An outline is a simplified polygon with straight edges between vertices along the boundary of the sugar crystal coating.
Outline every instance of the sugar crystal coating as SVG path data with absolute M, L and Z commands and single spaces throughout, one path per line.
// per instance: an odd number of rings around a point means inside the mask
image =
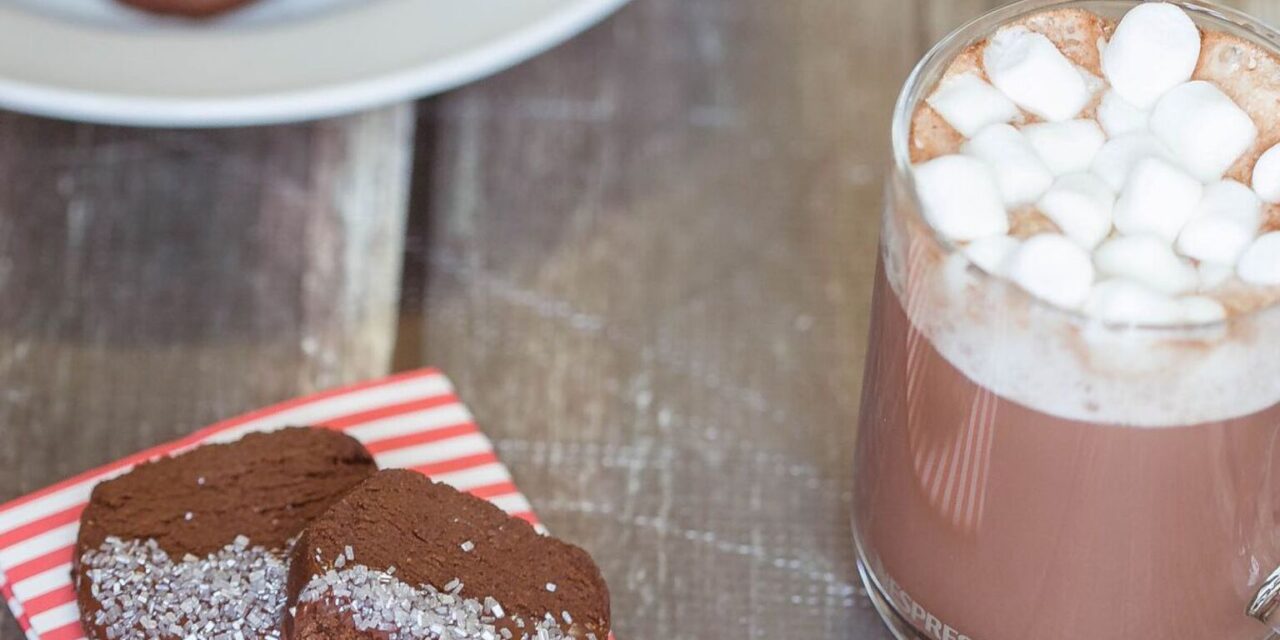
M 356 630 L 385 632 L 391 640 L 496 640 L 500 639 L 560 640 L 572 637 L 551 614 L 535 620 L 526 620 L 509 616 L 492 596 L 481 600 L 459 596 L 463 586 L 460 580 L 454 579 L 441 590 L 428 584 L 415 587 L 395 577 L 392 571 L 379 571 L 356 563 L 341 570 L 331 569 L 321 575 L 314 576 L 299 595 L 299 603 L 322 603 L 349 617 Z M 572 619 L 568 612 L 561 612 L 561 618 L 569 625 Z M 521 629 L 517 636 L 511 628 Z
M 248 539 L 241 536 L 232 544 L 203 558 L 189 554 L 176 562 L 153 540 L 139 541 L 108 537 L 100 547 L 85 552 L 81 558 L 81 575 L 92 581 L 92 592 L 100 608 L 93 618 L 111 640 L 145 640 L 161 638 L 199 638 L 212 640 L 257 638 L 278 640 L 281 636 L 280 623 L 286 600 L 286 563 L 277 553 L 259 546 L 251 546 Z

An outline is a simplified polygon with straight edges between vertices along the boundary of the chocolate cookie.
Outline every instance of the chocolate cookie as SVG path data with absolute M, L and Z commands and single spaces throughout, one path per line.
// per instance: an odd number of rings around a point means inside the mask
M 311 428 L 292 428 L 270 433 L 249 435 L 235 443 L 203 446 L 180 455 L 139 465 L 129 473 L 97 485 L 81 518 L 73 571 L 83 627 L 90 639 L 127 640 L 237 637 L 280 638 L 288 547 L 307 524 L 377 469 L 371 455 L 359 442 L 336 431 Z
M 151 12 L 192 17 L 207 17 L 228 11 L 250 3 L 255 0 L 120 0 L 122 3 Z
M 471 640 L 575 638 L 605 640 L 611 627 L 608 588 L 591 558 L 583 549 L 537 533 L 526 521 L 510 517 L 495 506 L 408 470 L 383 470 L 359 486 L 312 523 L 293 548 L 288 581 L 290 615 L 285 617 L 288 637 L 294 640 L 356 640 L 368 639 Z

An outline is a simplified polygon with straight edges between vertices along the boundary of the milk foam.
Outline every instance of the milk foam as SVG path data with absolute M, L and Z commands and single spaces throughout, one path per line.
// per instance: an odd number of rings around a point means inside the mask
M 944 253 L 926 227 L 903 229 L 887 223 L 885 231 L 887 279 L 914 326 L 948 362 L 973 381 L 1006 399 L 1061 418 L 1137 427 L 1177 427 L 1231 419 L 1259 412 L 1280 402 L 1280 307 L 1233 317 L 1221 324 L 1191 329 L 1118 329 L 1036 300 L 1015 285 L 983 273 L 960 253 Z

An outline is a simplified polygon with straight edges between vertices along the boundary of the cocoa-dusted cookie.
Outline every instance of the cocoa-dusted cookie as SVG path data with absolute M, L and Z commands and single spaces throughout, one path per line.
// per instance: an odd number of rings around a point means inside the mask
M 208 17 L 231 10 L 250 3 L 256 0 L 120 0 L 122 3 L 151 12 L 192 17 Z
M 336 431 L 314 428 L 292 428 L 270 433 L 255 433 L 229 444 L 206 445 L 180 455 L 142 464 L 123 476 L 97 484 L 81 519 L 73 570 L 84 633 L 91 639 L 112 640 L 247 638 L 280 638 L 285 595 L 286 564 L 289 546 L 307 524 L 377 469 L 371 455 L 359 442 Z
M 605 640 L 610 630 L 610 607 L 607 586 L 592 559 L 580 548 L 537 533 L 526 521 L 511 517 L 489 503 L 410 471 L 386 470 L 367 480 L 312 523 L 294 547 L 290 563 L 288 637 L 294 640 L 493 640 L 527 638 L 538 640 L 569 638 Z

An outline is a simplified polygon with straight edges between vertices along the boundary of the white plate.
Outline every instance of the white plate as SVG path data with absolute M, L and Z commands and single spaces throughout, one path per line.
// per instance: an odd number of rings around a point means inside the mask
M 273 123 L 331 116 L 442 91 L 510 66 L 576 34 L 624 4 L 627 0 L 267 0 L 210 22 L 156 18 L 118 5 L 112 0 L 0 0 L 0 107 L 75 120 L 151 126 L 222 126 Z

